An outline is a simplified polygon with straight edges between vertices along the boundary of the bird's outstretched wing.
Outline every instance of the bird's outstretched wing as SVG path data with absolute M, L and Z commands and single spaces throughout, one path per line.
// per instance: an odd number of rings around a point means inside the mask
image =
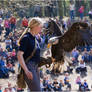
M 74 47 L 79 46 L 92 45 L 92 31 L 90 31 L 90 30 L 87 23 L 79 22 L 75 22 L 77 23 L 74 23 L 68 31 L 60 38 L 60 42 L 62 46 L 62 48 L 65 49 L 63 50 L 68 52 L 71 51 Z

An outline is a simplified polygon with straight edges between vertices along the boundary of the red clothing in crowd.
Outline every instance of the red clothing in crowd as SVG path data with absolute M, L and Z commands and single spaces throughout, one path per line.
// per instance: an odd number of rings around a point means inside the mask
M 79 10 L 80 13 L 83 13 L 84 11 L 84 6 L 81 6 Z
M 4 24 L 5 29 L 6 28 L 10 28 L 9 24 L 9 20 L 7 19 L 5 19 Z
M 16 56 L 16 52 L 14 51 L 12 51 L 12 56 Z
M 10 23 L 12 24 L 16 24 L 16 19 L 13 15 L 10 19 Z
M 7 66 L 7 68 L 12 68 L 14 66 L 10 63 L 8 63 Z
M 22 25 L 23 27 L 27 27 L 28 25 L 28 21 L 25 17 L 22 21 Z

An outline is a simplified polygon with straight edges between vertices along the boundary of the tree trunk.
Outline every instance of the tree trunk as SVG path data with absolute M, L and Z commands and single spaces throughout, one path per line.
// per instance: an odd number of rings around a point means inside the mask
M 64 16 L 66 16 L 66 4 L 65 0 L 63 1 L 64 9 Z
M 77 0 L 75 2 L 75 14 L 78 18 L 79 14 L 79 12 L 78 11 L 80 7 L 80 2 L 81 1 Z
M 89 0 L 90 6 L 90 11 L 92 8 L 92 0 Z
M 61 0 L 59 1 L 58 2 L 59 9 L 58 10 L 59 12 L 59 16 L 62 17 L 63 17 L 63 9 L 62 4 L 62 0 Z

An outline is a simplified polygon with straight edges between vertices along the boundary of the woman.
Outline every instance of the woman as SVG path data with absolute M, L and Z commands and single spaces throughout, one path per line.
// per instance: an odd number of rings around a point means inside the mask
M 36 35 L 40 32 L 42 28 L 42 24 L 40 20 L 41 19 L 36 18 L 32 18 L 34 19 L 31 19 L 31 21 L 29 21 L 27 30 L 23 34 L 20 39 L 19 42 L 20 45 L 19 50 L 17 56 L 18 56 L 18 60 L 21 66 L 24 71 L 24 79 L 26 82 L 31 92 L 32 91 L 41 91 L 40 86 L 40 80 L 38 68 L 38 64 L 40 61 L 40 51 L 39 46 L 36 40 L 35 39 L 35 35 Z M 34 54 L 26 64 L 25 61 L 31 54 L 32 54 L 35 47 L 35 40 L 36 42 L 36 50 Z

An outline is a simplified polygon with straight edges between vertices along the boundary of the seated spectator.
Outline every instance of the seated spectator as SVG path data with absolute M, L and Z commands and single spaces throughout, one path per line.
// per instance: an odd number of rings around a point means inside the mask
M 15 49 L 13 49 L 12 54 L 13 58 L 14 57 L 16 56 L 16 52 Z
M 8 51 L 12 51 L 12 47 L 11 40 L 8 36 L 6 40 L 5 39 L 6 48 Z
M 10 62 L 10 60 L 7 65 L 7 68 L 10 72 L 15 73 L 15 69 L 14 71 L 13 66 Z
M 81 68 L 85 68 L 85 63 L 82 59 L 79 63 L 79 67 Z
M 64 79 L 64 84 L 67 85 L 67 81 L 69 80 L 69 76 L 68 73 L 66 73 Z
M 52 91 L 52 87 L 53 89 L 52 84 L 50 81 L 49 81 L 47 85 L 47 89 L 48 91 Z
M 85 62 L 81 59 L 79 63 L 79 65 L 76 69 L 77 74 L 78 73 L 87 72 L 87 69 L 85 65 Z
M 70 90 L 71 90 L 71 86 L 69 78 L 69 74 L 67 73 L 66 72 L 64 80 L 64 84 L 68 86 L 66 87 Z
M 3 48 L 1 52 L 2 52 L 2 57 L 6 58 L 7 56 L 7 50 L 3 50 Z
M 77 75 L 76 84 L 80 84 L 79 85 L 81 84 L 81 80 L 79 75 L 78 77 Z
M 72 62 L 73 60 L 73 65 L 76 65 L 78 62 L 79 51 L 75 48 L 74 50 L 73 48 L 72 55 L 73 59 Z
M 44 91 L 46 91 L 48 83 L 48 80 L 47 82 L 46 77 L 44 77 L 43 80 Z
M 3 57 L 1 57 L 0 62 L 0 78 L 8 78 L 9 77 L 8 70 L 5 65 L 5 62 L 3 61 Z
M 46 76 L 46 82 L 48 85 L 49 80 L 50 81 L 48 76 Z
M 11 56 L 13 65 L 14 65 L 14 61 L 15 62 L 17 57 L 16 56 L 16 52 L 14 48 L 12 52 L 11 51 Z
M 90 90 L 88 86 L 87 80 L 84 80 L 84 83 L 85 91 L 90 91 Z
M 52 89 L 52 82 L 51 84 L 50 80 L 48 80 L 48 76 L 44 78 L 43 81 L 43 86 L 44 86 L 43 90 L 46 91 L 51 91 Z
M 82 54 L 83 54 L 82 59 L 83 59 L 85 63 L 89 62 L 89 55 L 87 49 L 85 48 Z
M 59 86 L 56 84 L 54 84 L 53 90 L 55 91 L 59 91 Z
M 10 60 L 12 64 L 11 52 L 8 52 L 7 55 L 7 60 L 6 58 L 7 64 Z
M 67 80 L 67 89 L 71 90 L 71 87 L 70 80 Z
M 64 87 L 64 84 L 62 80 L 60 80 L 59 87 L 59 91 L 63 91 L 62 87 Z
M 85 91 L 85 89 L 84 82 L 81 82 L 80 86 L 79 84 L 79 91 Z
M 54 79 L 53 84 L 54 86 L 54 84 L 58 84 L 58 83 L 57 79 Z

